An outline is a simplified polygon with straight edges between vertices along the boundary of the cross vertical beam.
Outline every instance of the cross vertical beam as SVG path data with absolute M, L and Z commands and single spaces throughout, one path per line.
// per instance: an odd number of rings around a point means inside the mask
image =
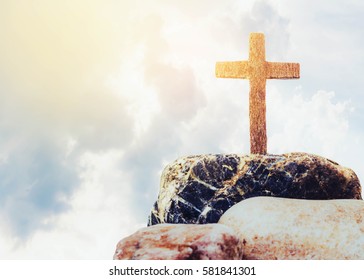
M 250 47 L 249 54 L 249 64 L 251 68 L 250 73 L 251 73 L 249 81 L 250 85 L 249 104 L 250 135 L 251 154 L 267 154 L 267 143 L 266 120 L 266 95 L 265 90 L 266 86 L 265 71 L 265 40 L 263 34 L 251 34 L 249 42 Z

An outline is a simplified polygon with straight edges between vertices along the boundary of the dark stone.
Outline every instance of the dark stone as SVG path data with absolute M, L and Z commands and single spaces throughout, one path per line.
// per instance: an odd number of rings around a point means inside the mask
M 160 193 L 149 218 L 148 225 L 163 223 L 216 223 L 224 212 L 237 203 L 250 197 L 265 196 L 304 199 L 324 200 L 331 199 L 361 199 L 361 186 L 355 173 L 350 169 L 343 167 L 332 161 L 318 156 L 302 153 L 291 153 L 282 155 L 249 155 L 245 156 L 231 155 L 210 155 L 192 156 L 179 159 L 166 167 L 162 175 Z

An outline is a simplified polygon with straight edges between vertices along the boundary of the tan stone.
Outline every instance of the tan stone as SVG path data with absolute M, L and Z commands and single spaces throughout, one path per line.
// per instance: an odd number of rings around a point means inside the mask
M 239 260 L 242 256 L 241 245 L 233 230 L 223 225 L 216 224 L 202 225 L 174 224 L 161 224 L 154 226 L 148 227 L 141 229 L 132 235 L 121 240 L 117 245 L 116 251 L 114 255 L 114 259 L 121 260 L 181 260 L 185 259 L 196 260 Z
M 360 259 L 364 259 L 364 202 L 360 200 L 305 200 L 263 197 L 258 197 L 245 200 L 230 208 L 220 219 L 219 223 L 229 226 L 235 230 L 243 243 L 243 259 Z

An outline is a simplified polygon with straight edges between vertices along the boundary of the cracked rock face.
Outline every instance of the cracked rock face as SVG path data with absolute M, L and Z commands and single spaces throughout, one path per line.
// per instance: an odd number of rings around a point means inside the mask
M 132 235 L 121 240 L 117 245 L 116 251 L 113 258 L 116 260 L 209 260 L 238 260 L 242 258 L 242 245 L 232 229 L 226 226 L 218 224 L 200 225 L 186 225 L 165 224 L 161 225 L 157 225 L 141 229 Z
M 333 199 L 361 199 L 361 189 L 359 181 L 356 175 L 351 169 L 343 167 L 332 161 L 318 156 L 304 153 L 290 153 L 281 155 L 249 155 L 245 156 L 233 155 L 210 155 L 192 156 L 181 158 L 166 167 L 162 175 L 159 195 L 149 218 L 148 225 L 163 223 L 216 223 L 224 212 L 237 203 L 247 198 L 259 196 L 267 196 L 289 198 L 322 200 Z

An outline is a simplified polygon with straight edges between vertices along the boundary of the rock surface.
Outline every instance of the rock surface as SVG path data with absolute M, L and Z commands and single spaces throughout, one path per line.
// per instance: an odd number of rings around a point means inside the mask
M 224 212 L 237 203 L 247 198 L 258 196 L 267 196 L 306 199 L 361 199 L 361 189 L 359 181 L 355 173 L 350 169 L 343 167 L 332 161 L 318 156 L 302 153 L 291 153 L 280 155 L 250 155 L 246 156 L 230 155 L 213 155 L 191 156 L 179 159 L 166 167 L 162 175 L 159 195 L 149 218 L 148 225 L 163 223 L 216 223 Z
M 202 225 L 186 225 L 164 224 L 141 229 L 134 234 L 121 240 L 117 245 L 116 251 L 113 258 L 119 260 L 133 260 L 137 259 L 152 260 L 180 260 L 184 259 L 189 260 L 237 260 L 242 258 L 241 244 L 235 235 L 233 230 L 223 225 L 216 224 Z
M 237 232 L 243 244 L 243 259 L 322 259 L 328 260 L 337 259 L 364 259 L 364 201 L 356 200 L 326 200 L 322 201 L 312 200 L 304 200 L 264 197 L 257 197 L 240 202 L 228 210 L 221 218 L 219 223 L 230 226 Z

